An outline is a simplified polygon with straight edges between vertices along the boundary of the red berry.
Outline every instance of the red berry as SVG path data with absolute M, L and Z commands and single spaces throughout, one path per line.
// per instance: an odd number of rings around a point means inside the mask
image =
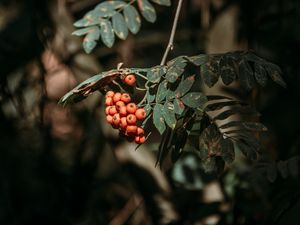
M 121 101 L 123 101 L 125 103 L 129 103 L 131 100 L 131 98 L 129 94 L 125 93 L 123 93 L 121 97 Z
M 109 110 L 109 114 L 113 116 L 114 115 L 117 113 L 117 110 L 115 106 L 110 106 Z
M 117 128 L 119 126 L 120 122 L 120 116 L 118 113 L 114 115 L 112 121 L 113 119 L 113 123 Z
M 131 74 L 129 75 L 127 75 L 124 80 L 124 81 L 127 85 L 132 86 L 136 83 L 136 79 L 135 75 Z
M 105 100 L 105 105 L 108 106 L 112 106 L 113 104 L 113 98 L 111 97 L 107 97 Z
M 141 144 L 144 143 L 146 139 L 145 140 L 145 136 L 137 136 L 135 137 L 135 141 L 137 144 Z
M 135 124 L 136 122 L 136 116 L 134 114 L 130 114 L 126 117 L 127 119 L 127 123 L 130 124 Z
M 124 129 L 125 131 L 127 126 L 127 121 L 126 117 L 121 117 L 120 122 L 120 128 Z
M 105 109 L 105 114 L 108 115 L 109 113 L 110 106 L 107 106 Z
M 119 112 L 120 116 L 126 116 L 127 115 L 127 111 L 126 106 L 123 106 L 119 108 Z
M 127 104 L 126 108 L 128 113 L 133 114 L 136 112 L 137 107 L 135 103 L 131 103 Z
M 118 92 L 114 94 L 113 98 L 113 102 L 115 102 L 115 103 L 121 100 L 121 98 L 122 94 Z
M 137 109 L 135 113 L 136 117 L 138 120 L 142 120 L 145 119 L 146 115 L 146 113 L 144 109 L 142 108 L 138 108 L 140 109 Z
M 143 136 L 144 134 L 144 129 L 140 127 L 137 127 L 137 132 L 135 133 L 139 136 Z
M 126 127 L 126 131 L 128 135 L 135 135 L 137 130 L 137 126 L 133 125 L 129 125 Z
M 113 97 L 115 93 L 113 91 L 109 91 L 106 93 L 106 97 Z
M 107 115 L 106 118 L 107 122 L 110 124 L 112 124 L 113 120 L 113 117 L 111 115 Z
M 116 102 L 116 104 L 115 104 L 118 111 L 120 110 L 120 107 L 125 106 L 125 103 L 124 102 L 120 100 L 121 101 Z

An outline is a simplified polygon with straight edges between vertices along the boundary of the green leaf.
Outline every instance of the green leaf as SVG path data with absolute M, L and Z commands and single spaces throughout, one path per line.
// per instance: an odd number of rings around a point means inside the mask
M 147 90 L 146 95 L 147 101 L 148 103 L 152 103 L 155 99 L 155 92 L 154 94 L 152 90 Z
M 73 25 L 76 27 L 85 27 L 90 25 L 90 23 L 88 19 L 84 18 L 81 19 L 76 21 Z
M 243 60 L 241 60 L 239 64 L 239 80 L 241 84 L 242 87 L 247 91 L 251 90 L 253 88 L 254 84 L 253 71 L 251 67 L 247 61 Z
M 181 81 L 176 90 L 176 97 L 179 98 L 187 93 L 191 88 L 194 83 L 195 79 L 195 75 L 193 75 L 186 78 L 186 79 Z
M 217 66 L 215 62 L 214 64 L 212 60 L 209 61 L 211 62 L 208 62 L 201 66 L 200 70 L 201 72 L 201 74 L 205 83 L 208 87 L 211 87 L 218 81 L 219 77 L 217 70 Z
M 176 96 L 175 95 L 175 91 L 173 91 L 169 89 L 168 88 L 166 95 L 166 99 L 170 101 L 171 100 L 175 98 Z
M 123 11 L 126 23 L 129 30 L 134 34 L 138 33 L 139 29 L 140 31 L 141 24 L 141 20 L 139 15 L 137 11 L 133 6 L 129 5 L 127 5 L 124 9 Z
M 183 102 L 179 99 L 176 98 L 174 101 L 174 112 L 179 115 L 181 115 L 183 112 L 185 108 L 185 106 Z
M 201 107 L 202 109 L 203 105 L 207 102 L 207 99 L 205 95 L 204 95 L 200 92 L 190 92 L 181 98 L 181 99 L 185 105 L 192 108 L 196 108 Z
M 147 116 L 149 115 L 149 114 L 152 110 L 152 108 L 150 104 L 146 104 L 144 108 L 145 111 Z
M 254 73 L 256 81 L 262 86 L 266 86 L 268 78 L 267 75 L 266 71 L 260 64 L 256 63 L 255 62 L 254 69 Z
M 170 102 L 166 102 L 163 107 L 163 116 L 166 123 L 171 129 L 174 129 L 176 125 L 176 121 L 177 121 L 175 116 L 174 107 L 173 103 Z
M 159 84 L 156 96 L 156 102 L 158 103 L 162 101 L 166 98 L 167 92 L 167 84 L 168 84 L 166 80 L 163 81 Z
M 100 23 L 101 31 L 101 38 L 103 42 L 107 47 L 111 48 L 113 46 L 115 39 L 115 38 L 112 26 L 110 21 L 106 20 L 102 20 Z
M 165 121 L 163 115 L 163 105 L 161 104 L 157 104 L 154 106 L 153 113 L 153 121 L 154 125 L 161 135 L 162 134 L 163 134 L 166 128 Z
M 88 33 L 92 30 L 96 28 L 93 26 L 91 27 L 89 27 L 76 30 L 73 32 L 72 31 L 72 35 L 79 36 L 81 36 Z
M 272 63 L 267 63 L 266 65 L 265 63 L 265 68 L 272 80 L 283 87 L 286 87 L 286 83 L 285 82 L 282 78 L 280 74 L 282 73 L 280 67 L 279 67 L 276 65 Z
M 91 30 L 89 32 L 85 37 L 83 41 L 83 47 L 86 53 L 89 54 L 95 47 L 97 43 L 96 44 L 96 40 L 98 40 L 100 36 L 100 31 L 98 27 L 97 26 L 93 26 Z
M 186 56 L 179 56 L 175 58 L 169 61 L 168 61 L 166 65 L 169 67 L 175 66 L 176 65 L 180 67 L 185 67 L 187 60 L 188 57 Z
M 223 82 L 226 85 L 230 85 L 234 80 L 235 82 L 236 77 L 235 62 L 230 58 L 225 55 L 225 56 L 222 57 L 220 61 L 220 72 L 221 78 Z
M 123 40 L 125 40 L 126 39 L 128 35 L 128 31 L 125 20 L 124 19 L 123 15 L 118 12 L 116 12 L 112 18 L 112 24 L 114 31 L 119 38 Z
M 97 5 L 94 10 L 95 14 L 99 17 L 110 17 L 114 15 L 116 11 L 115 10 L 114 1 L 106 1 L 104 2 L 103 2 Z M 119 3 L 122 1 L 119 1 L 117 2 L 116 3 L 120 2 Z
M 199 66 L 203 65 L 207 63 L 209 59 L 209 56 L 204 54 L 200 54 L 200 55 L 193 56 L 191 57 L 187 57 L 187 58 L 189 61 L 190 62 L 195 65 L 198 66 Z
M 151 68 L 147 73 L 147 77 L 150 82 L 154 83 L 158 83 L 163 75 L 165 74 L 165 67 L 163 66 L 158 66 Z
M 171 83 L 173 83 L 181 76 L 184 71 L 184 68 L 174 65 L 175 66 L 170 67 L 167 71 L 166 76 L 166 80 Z
M 171 5 L 171 1 L 169 0 L 152 0 L 152 2 L 153 2 L 160 5 L 169 6 Z
M 139 9 L 140 9 L 142 16 L 149 22 L 154 23 L 156 20 L 156 12 L 152 4 L 147 0 L 137 0 Z
M 126 4 L 124 1 L 112 0 L 114 1 L 106 1 L 99 4 L 95 7 L 95 9 L 103 11 L 105 11 L 105 9 L 109 9 L 107 10 L 114 9 L 118 9 L 123 7 L 127 5 Z

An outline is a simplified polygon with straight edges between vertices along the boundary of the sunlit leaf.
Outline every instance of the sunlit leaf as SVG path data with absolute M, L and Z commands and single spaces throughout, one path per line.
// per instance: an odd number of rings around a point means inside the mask
M 166 80 L 163 81 L 159 84 L 156 96 L 156 102 L 158 102 L 158 103 L 162 101 L 166 98 L 167 92 L 167 84 L 168 84 Z
M 162 133 L 164 132 L 166 128 L 165 121 L 163 115 L 163 105 L 161 104 L 157 104 L 154 106 L 153 113 L 153 122 L 155 127 L 156 127 L 160 134 L 164 134 Z
M 148 71 L 147 76 L 147 77 L 150 82 L 157 83 L 159 82 L 161 78 L 165 73 L 165 67 L 163 66 L 157 66 L 152 68 Z
M 126 23 L 129 30 L 134 34 L 138 33 L 139 29 L 140 31 L 141 24 L 141 20 L 139 15 L 137 11 L 133 6 L 129 5 L 127 5 L 124 9 L 123 11 Z
M 191 88 L 194 83 L 195 79 L 195 75 L 193 75 L 186 78 L 186 79 L 181 81 L 178 86 L 175 92 L 176 92 L 176 97 L 179 98 L 187 93 Z
M 97 43 L 96 44 L 96 40 L 98 40 L 100 36 L 100 32 L 99 27 L 95 26 L 93 26 L 91 30 L 89 32 L 85 37 L 83 40 L 83 47 L 86 53 L 89 54 L 95 47 Z
M 203 65 L 208 62 L 209 58 L 209 56 L 204 54 L 202 54 L 198 55 L 189 57 L 186 57 L 190 62 L 197 66 L 199 66 Z
M 176 98 L 174 101 L 174 112 L 179 115 L 181 115 L 183 112 L 185 108 L 185 106 L 183 102 L 179 99 Z
M 176 121 L 177 121 L 175 116 L 174 107 L 173 103 L 169 102 L 166 102 L 163 107 L 163 113 L 162 111 L 164 119 L 164 120 L 168 126 L 172 129 L 174 129 L 176 125 Z
M 123 15 L 117 12 L 116 12 L 112 18 L 112 24 L 114 31 L 119 38 L 123 40 L 125 40 L 126 39 L 128 35 L 128 31 L 125 20 L 124 19 Z
M 149 22 L 154 23 L 156 20 L 156 12 L 152 4 L 147 0 L 137 0 L 139 9 L 140 9 L 142 16 Z
M 207 101 L 207 99 L 205 95 L 204 95 L 200 92 L 190 92 L 181 98 L 181 99 L 185 105 L 190 106 L 188 107 L 194 108 L 203 107 L 203 106 Z
M 104 44 L 109 48 L 113 46 L 115 39 L 115 38 L 112 26 L 110 21 L 108 20 L 102 20 L 100 24 L 101 29 L 100 34 L 101 32 L 101 38 Z

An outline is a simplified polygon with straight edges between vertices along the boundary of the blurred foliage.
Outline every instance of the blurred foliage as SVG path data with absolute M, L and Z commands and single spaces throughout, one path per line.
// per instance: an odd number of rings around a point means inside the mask
M 230 86 L 224 92 L 249 102 L 257 107 L 261 115 L 261 121 L 269 130 L 261 135 L 262 145 L 260 152 L 261 156 L 255 164 L 251 164 L 236 150 L 235 162 L 220 175 L 204 172 L 199 163 L 200 158 L 193 152 L 184 152 L 171 169 L 168 161 L 164 173 L 154 167 L 155 161 L 148 149 L 156 149 L 160 137 L 154 133 L 149 143 L 157 143 L 133 152 L 134 146 L 128 146 L 105 125 L 101 108 L 102 100 L 98 94 L 71 108 L 63 109 L 55 104 L 63 94 L 91 75 L 114 68 L 119 61 L 123 61 L 126 67 L 147 67 L 158 64 L 167 40 L 175 8 L 155 6 L 157 17 L 156 24 L 145 23 L 137 36 L 128 35 L 126 41 L 117 41 L 111 49 L 99 46 L 88 57 L 83 52 L 80 40 L 71 35 L 73 22 L 83 17 L 86 12 L 93 9 L 101 1 L 71 1 L 5 0 L 0 2 L 0 124 L 0 224 L 201 224 L 295 224 L 299 219 L 299 157 L 299 117 L 299 68 L 298 58 L 300 39 L 299 31 L 300 3 L 296 0 L 253 1 L 225 0 L 219 5 L 214 1 L 185 1 L 175 41 L 175 48 L 170 58 L 180 55 L 195 55 L 204 52 L 209 30 L 223 13 L 235 5 L 240 11 L 238 20 L 239 26 L 236 42 L 247 40 L 248 46 L 260 56 L 280 66 L 287 88 L 283 89 L 271 83 L 262 88 L 255 86 L 252 92 L 241 92 Z M 208 13 L 211 23 L 204 27 L 203 19 Z

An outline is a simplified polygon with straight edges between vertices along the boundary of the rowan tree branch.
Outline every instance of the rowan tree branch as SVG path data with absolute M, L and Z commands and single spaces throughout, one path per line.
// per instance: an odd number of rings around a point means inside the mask
M 171 32 L 169 40 L 167 47 L 165 51 L 162 59 L 160 65 L 164 65 L 166 61 L 168 54 L 170 50 L 173 50 L 174 39 L 177 25 L 178 23 L 179 16 L 182 5 L 183 0 L 179 0 L 178 3 L 175 15 Z

